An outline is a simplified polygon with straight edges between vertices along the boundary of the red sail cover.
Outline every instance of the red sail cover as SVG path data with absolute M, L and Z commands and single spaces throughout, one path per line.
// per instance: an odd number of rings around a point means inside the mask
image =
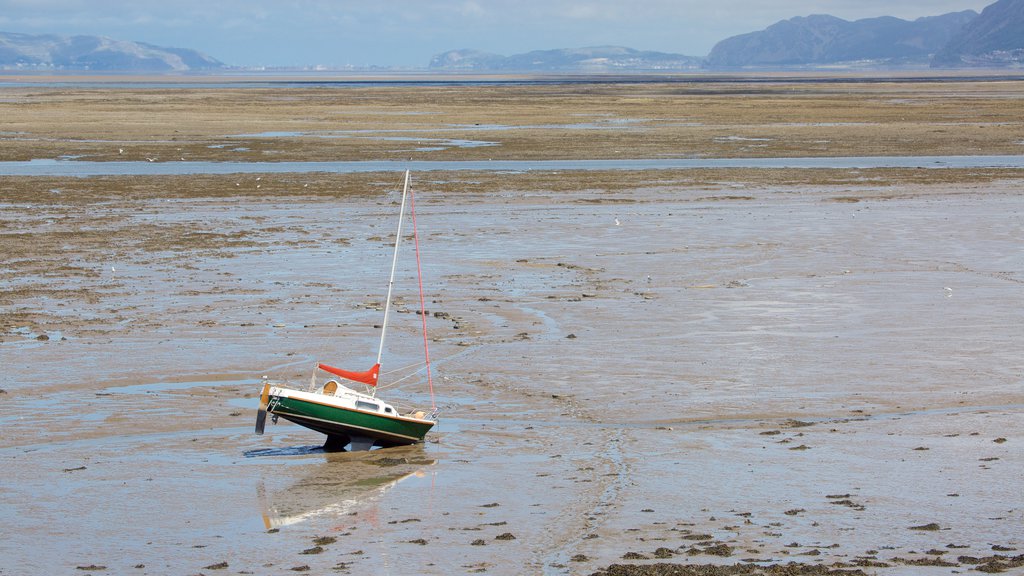
M 323 370 L 341 377 L 347 379 L 373 386 L 377 385 L 380 363 L 376 364 L 370 369 L 364 372 L 347 371 L 321 363 L 318 364 L 319 369 Z

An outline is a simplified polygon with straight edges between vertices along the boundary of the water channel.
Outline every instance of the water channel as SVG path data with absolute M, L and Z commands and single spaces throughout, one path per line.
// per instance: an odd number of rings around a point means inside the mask
M 821 168 L 832 169 L 915 168 L 926 169 L 959 168 L 1024 168 L 1024 155 L 989 155 L 985 156 L 890 156 L 771 158 L 679 158 L 643 159 L 542 160 L 401 161 L 397 160 L 317 162 L 217 162 L 195 161 L 167 162 L 105 162 L 53 159 L 0 162 L 0 176 L 78 176 L 226 174 L 247 173 L 337 173 L 388 172 L 407 169 L 415 171 L 495 171 L 499 172 L 624 170 L 623 171 L 714 168 L 805 169 Z

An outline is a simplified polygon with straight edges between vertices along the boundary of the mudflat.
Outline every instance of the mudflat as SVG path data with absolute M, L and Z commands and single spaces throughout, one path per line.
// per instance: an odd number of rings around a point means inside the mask
M 321 435 L 283 422 L 252 434 L 261 376 L 305 383 L 316 360 L 362 367 L 374 358 L 401 175 L 324 173 L 0 178 L 0 509 L 8 520 L 0 574 L 476 573 L 499 574 L 937 574 L 1021 569 L 1024 443 L 1023 174 L 1018 169 L 924 169 L 435 172 L 414 175 L 440 422 L 423 445 L 361 453 L 324 453 Z M 1020 82 L 1006 80 L 894 83 L 780 78 L 775 81 L 316 86 L 0 84 L 0 160 L 68 158 L 146 162 L 419 159 L 476 159 L 1021 154 L 1024 148 Z M 420 349 L 413 264 L 404 262 L 384 369 L 413 363 Z M 400 406 L 430 404 L 423 382 L 407 382 L 380 392 Z

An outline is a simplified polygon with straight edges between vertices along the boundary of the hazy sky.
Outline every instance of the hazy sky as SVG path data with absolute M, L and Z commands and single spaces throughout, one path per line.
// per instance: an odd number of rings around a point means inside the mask
M 812 14 L 829 14 L 850 20 L 886 15 L 909 19 L 971 9 L 979 11 L 995 0 L 669 0 L 177 0 L 0 0 L 0 32 L 100 35 L 161 45 L 197 49 L 230 65 L 252 66 L 325 65 L 369 65 L 425 67 L 433 55 L 452 49 L 469 48 L 506 55 L 544 49 L 613 45 L 699 56 L 706 55 L 716 42 L 729 36 L 759 30 L 779 20 Z

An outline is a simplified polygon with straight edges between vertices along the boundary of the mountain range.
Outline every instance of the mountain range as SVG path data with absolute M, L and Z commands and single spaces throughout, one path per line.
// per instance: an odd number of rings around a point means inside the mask
M 164 72 L 212 71 L 224 68 L 223 62 L 191 49 L 162 47 L 139 42 L 117 40 L 98 36 L 78 36 L 34 35 L 0 32 L 0 69 L 29 70 L 46 70 Z
M 840 66 L 866 68 L 1003 66 L 1024 66 L 1024 0 L 999 0 L 978 14 L 973 9 L 909 21 L 889 16 L 849 21 L 829 15 L 813 15 L 780 21 L 763 30 L 731 37 L 717 43 L 706 58 L 657 52 L 645 52 L 610 46 L 579 49 L 537 51 L 513 56 L 504 56 L 471 50 L 454 50 L 437 55 L 430 62 L 429 69 L 443 71 L 621 71 L 765 69 L 832 67 Z
M 610 46 L 535 51 L 509 56 L 468 49 L 452 50 L 436 55 L 429 61 L 428 70 L 438 72 L 591 72 L 630 72 L 837 67 L 880 68 L 921 67 L 1024 67 L 1024 0 L 998 0 L 979 13 L 969 10 L 908 21 L 888 16 L 850 21 L 828 15 L 813 15 L 782 20 L 763 30 L 726 38 L 716 44 L 706 58 Z M 224 63 L 194 50 L 164 47 L 97 36 L 30 35 L 0 32 L 0 70 L 180 72 L 210 72 L 228 68 Z
M 1000 0 L 985 8 L 979 17 L 968 23 L 934 56 L 933 65 L 947 67 L 979 65 L 983 66 L 1016 65 L 1024 64 L 1024 0 Z
M 533 51 L 519 55 L 505 56 L 472 50 L 453 50 L 434 56 L 430 62 L 428 69 L 442 71 L 507 71 L 584 72 L 644 71 L 700 69 L 703 58 L 678 54 L 649 51 L 643 51 L 617 46 L 599 46 L 582 48 Z
M 711 68 L 820 66 L 840 64 L 867 63 L 873 66 L 900 66 L 929 64 L 933 67 L 1018 66 L 1024 64 L 1024 0 L 999 0 L 984 9 L 980 15 L 971 10 L 908 21 L 890 17 L 871 18 L 851 22 L 826 15 L 793 18 L 776 23 L 764 30 L 732 37 L 718 43 L 706 59 L 705 66 Z
M 967 25 L 979 16 L 971 10 L 908 21 L 893 17 L 883 17 L 849 21 L 827 15 L 815 15 L 794 18 L 776 23 L 764 30 L 727 38 L 715 45 L 705 61 L 708 68 L 809 66 L 868 61 L 878 65 L 927 63 L 932 55 L 941 49 Z

